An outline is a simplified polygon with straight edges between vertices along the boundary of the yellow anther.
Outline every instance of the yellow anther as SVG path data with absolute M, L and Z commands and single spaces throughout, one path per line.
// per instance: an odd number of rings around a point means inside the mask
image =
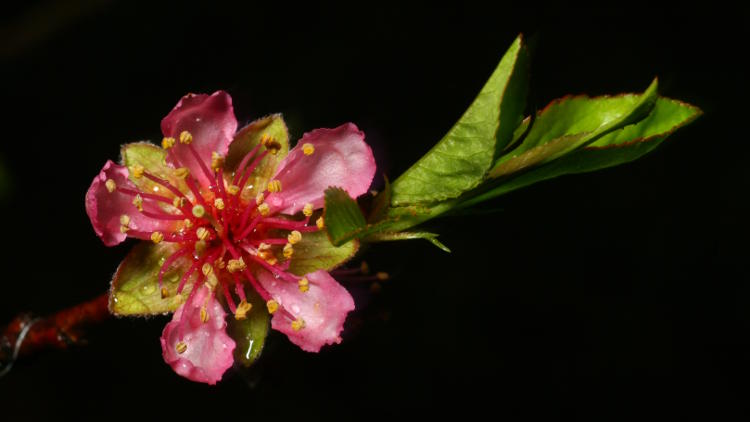
M 185 144 L 189 144 L 191 143 L 193 139 L 192 135 L 189 131 L 185 130 L 180 133 L 179 138 L 180 143 Z
M 265 146 L 269 153 L 273 154 L 271 155 L 276 155 L 281 148 L 281 144 L 272 138 L 265 144 Z
M 265 197 L 263 193 L 262 192 L 258 194 L 257 193 L 256 200 L 256 204 L 258 205 L 262 204 L 265 199 Z
M 290 243 L 286 243 L 282 250 L 283 254 L 284 257 L 288 259 L 291 258 L 294 252 L 293 245 Z
M 201 270 L 204 275 L 207 276 L 212 273 L 213 269 L 212 265 L 209 263 L 204 263 L 202 266 Z
M 157 231 L 156 231 L 152 233 L 150 237 L 153 242 L 153 243 L 157 244 L 164 240 L 164 236 L 161 232 Z
M 264 260 L 271 265 L 274 265 L 278 262 L 273 252 L 270 248 L 270 245 L 264 244 L 266 243 L 261 243 L 257 255 L 260 258 Z M 260 248 L 263 247 L 263 249 Z
M 162 141 L 162 146 L 164 149 L 168 149 L 174 146 L 174 145 L 176 141 L 174 137 L 164 137 Z
M 268 250 L 259 250 L 257 256 L 269 263 L 274 262 L 275 264 L 276 260 L 276 259 L 273 253 L 270 249 L 266 249 Z
M 263 134 L 261 137 L 260 142 L 271 154 L 275 155 L 281 148 L 281 144 L 272 137 L 267 134 Z
M 294 331 L 298 331 L 304 328 L 305 326 L 305 321 L 300 318 L 297 319 L 291 323 L 291 326 Z
M 225 204 L 222 198 L 216 198 L 214 201 L 214 205 L 216 209 L 221 210 L 222 210 L 225 208 Z
M 236 259 L 230 259 L 227 264 L 227 270 L 231 273 L 232 273 L 245 270 L 247 268 L 245 263 L 242 258 L 241 256 L 240 258 Z
M 187 344 L 181 341 L 176 344 L 175 348 L 178 354 L 180 354 L 184 353 L 187 349 Z
M 210 231 L 204 227 L 200 227 L 196 229 L 196 233 L 197 237 L 201 240 L 207 240 L 210 235 Z
M 127 227 L 128 227 L 130 222 L 130 218 L 128 215 L 122 214 L 124 215 L 121 215 L 119 220 L 121 225 Z
M 389 279 L 389 274 L 386 272 L 377 272 L 376 274 L 376 278 L 379 280 L 384 281 Z
M 196 253 L 201 254 L 206 250 L 207 246 L 207 245 L 206 241 L 202 240 L 200 240 L 195 243 L 194 249 Z
M 186 219 L 183 220 L 184 226 L 184 227 L 188 229 L 192 227 L 193 223 L 192 224 L 192 220 L 186 218 Z
M 302 211 L 305 216 L 308 217 L 312 216 L 314 210 L 313 208 L 313 204 L 311 203 L 306 203 L 304 206 Z
M 211 166 L 212 170 L 216 171 L 220 170 L 223 166 L 224 162 L 224 157 L 214 151 L 215 152 L 212 152 L 211 162 Z
M 207 276 L 206 277 L 205 285 L 206 285 L 211 289 L 213 290 L 218 284 L 218 279 L 214 273 L 213 272 Z
M 115 191 L 117 187 L 116 182 L 112 179 L 107 179 L 105 183 L 105 186 L 108 192 L 111 193 Z
M 221 256 L 214 261 L 214 265 L 219 269 L 222 269 L 226 267 L 226 263 Z
M 298 281 L 299 290 L 302 292 L 307 292 L 309 289 L 309 281 L 305 276 Z
M 209 319 L 210 318 L 205 306 L 202 306 L 200 312 L 200 319 L 202 323 L 206 323 Z
M 127 226 L 121 225 L 120 228 L 120 232 L 124 234 L 129 230 L 129 227 Z
M 245 300 L 243 300 L 237 305 L 235 313 L 235 319 L 239 320 L 243 320 L 247 318 L 247 313 L 252 309 L 252 305 Z
M 240 190 L 239 186 L 233 184 L 227 187 L 227 192 L 231 195 L 236 195 L 239 191 Z
M 162 287 L 161 290 L 161 298 L 163 299 L 168 297 L 169 295 L 169 293 L 166 287 Z
M 268 300 L 266 304 L 268 312 L 271 314 L 275 313 L 278 309 L 279 307 L 279 303 L 273 299 L 269 300 Z
M 282 190 L 282 185 L 280 180 L 273 180 L 268 183 L 268 185 L 267 190 L 272 193 L 279 192 L 283 191 Z
M 142 207 L 143 201 L 143 200 L 140 194 L 136 194 L 136 195 L 133 200 L 132 203 L 139 211 L 143 211 L 143 205 Z
M 188 169 L 184 167 L 180 167 L 175 170 L 175 176 L 179 178 L 185 178 L 189 173 L 189 169 Z
M 302 147 L 303 153 L 308 156 L 313 154 L 315 150 L 314 145 L 310 143 L 304 143 Z
M 206 211 L 204 207 L 199 204 L 195 204 L 192 209 L 192 213 L 196 218 L 200 218 L 204 216 Z
M 131 166 L 130 171 L 131 171 L 134 178 L 138 179 L 142 177 L 145 170 L 143 166 L 139 164 L 134 164 L 136 165 Z
M 267 203 L 263 203 L 259 205 L 258 206 L 258 210 L 262 216 L 268 216 L 270 212 L 270 208 Z
M 316 220 L 316 225 L 321 231 L 324 227 L 324 220 L 322 216 Z
M 294 244 L 298 243 L 302 239 L 302 235 L 299 231 L 295 230 L 291 232 L 290 233 L 287 237 L 288 242 L 293 245 Z

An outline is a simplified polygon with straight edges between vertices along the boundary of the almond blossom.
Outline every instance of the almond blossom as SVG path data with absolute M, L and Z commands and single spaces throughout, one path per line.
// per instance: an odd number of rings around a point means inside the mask
M 342 187 L 354 199 L 368 190 L 376 168 L 371 148 L 364 141 L 364 134 L 351 122 L 332 129 L 319 129 L 306 133 L 290 151 L 284 138 L 263 130 L 274 115 L 238 131 L 231 100 L 227 92 L 219 91 L 211 95 L 186 95 L 160 123 L 164 137 L 160 147 L 149 144 L 130 144 L 123 146 L 123 165 L 108 161 L 93 181 L 86 195 L 86 209 L 96 233 L 107 246 L 117 245 L 129 237 L 157 244 L 173 244 L 165 255 L 159 257 L 161 265 L 155 280 L 162 298 L 178 297 L 180 304 L 161 336 L 163 356 L 177 373 L 192 380 L 214 384 L 233 363 L 234 340 L 225 332 L 227 311 L 236 319 L 243 319 L 253 312 L 272 313 L 272 327 L 288 336 L 289 340 L 304 350 L 317 353 L 323 345 L 338 343 L 347 313 L 354 309 L 353 297 L 323 267 L 299 276 L 289 269 L 295 257 L 295 248 L 305 237 L 324 229 L 325 223 L 320 211 L 324 202 L 324 190 L 330 186 Z M 252 289 L 266 302 L 266 309 L 253 308 L 246 294 L 246 289 Z M 164 275 L 177 269 L 180 276 L 175 293 L 167 288 Z

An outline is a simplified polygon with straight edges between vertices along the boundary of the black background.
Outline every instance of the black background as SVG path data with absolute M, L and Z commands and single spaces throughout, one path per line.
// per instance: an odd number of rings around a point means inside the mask
M 603 94 L 642 90 L 658 74 L 662 93 L 700 106 L 706 114 L 639 162 L 591 174 L 564 177 L 516 192 L 485 205 L 497 213 L 436 221 L 431 227 L 454 252 L 450 256 L 421 241 L 379 245 L 364 252 L 370 266 L 393 274 L 379 294 L 356 293 L 362 309 L 350 318 L 343 344 L 313 355 L 303 352 L 275 333 L 258 367 L 246 376 L 232 370 L 216 388 L 194 383 L 176 376 L 162 360 L 158 338 L 167 318 L 115 320 L 91 332 L 88 347 L 25 358 L 0 383 L 0 413 L 11 420 L 24 416 L 35 419 L 75 415 L 87 419 L 220 417 L 224 420 L 311 420 L 418 414 L 429 416 L 458 411 L 467 416 L 487 411 L 492 419 L 603 420 L 655 417 L 668 420 L 707 416 L 719 421 L 746 413 L 750 400 L 750 287 L 747 282 L 748 148 L 745 112 L 748 13 L 740 8 L 662 9 L 632 5 L 607 8 L 469 3 L 392 5 L 217 2 L 49 1 L 7 5 L 0 19 L 0 72 L 4 105 L 0 151 L 3 172 L 0 324 L 27 310 L 44 315 L 100 294 L 131 243 L 106 249 L 93 233 L 82 203 L 86 189 L 105 161 L 117 158 L 120 143 L 143 139 L 160 140 L 159 121 L 185 92 L 230 91 L 241 124 L 268 113 L 284 112 L 294 140 L 310 129 L 355 121 L 373 146 L 381 171 L 395 178 L 441 137 L 465 109 L 519 31 L 528 37 L 533 55 L 529 111 L 567 93 Z

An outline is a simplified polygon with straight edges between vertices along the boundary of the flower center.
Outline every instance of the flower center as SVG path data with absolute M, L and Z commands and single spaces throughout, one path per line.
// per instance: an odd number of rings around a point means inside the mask
M 144 177 L 172 193 L 174 198 L 116 186 L 117 191 L 133 196 L 133 203 L 141 213 L 153 219 L 174 220 L 175 229 L 168 233 L 132 231 L 129 227 L 130 217 L 124 214 L 121 219 L 122 230 L 131 236 L 143 239 L 149 239 L 155 243 L 172 242 L 179 246 L 164 262 L 158 274 L 158 281 L 163 298 L 170 294 L 163 284 L 164 274 L 181 258 L 189 258 L 190 264 L 180 280 L 176 291 L 179 295 L 189 283 L 193 286 L 191 294 L 204 282 L 213 290 L 220 289 L 231 311 L 237 319 L 245 318 L 250 309 L 244 288 L 248 282 L 267 303 L 268 312 L 273 313 L 280 309 L 295 329 L 304 328 L 304 322 L 290 314 L 256 279 L 257 271 L 269 271 L 282 282 L 296 283 L 302 293 L 310 289 L 309 279 L 288 272 L 290 260 L 294 254 L 294 245 L 302 241 L 304 234 L 322 229 L 322 217 L 314 224 L 309 224 L 314 211 L 312 204 L 305 205 L 301 217 L 281 216 L 265 201 L 266 195 L 284 190 L 281 181 L 273 180 L 253 198 L 249 193 L 253 187 L 246 187 L 251 174 L 269 154 L 276 154 L 281 145 L 271 137 L 264 135 L 260 143 L 245 155 L 231 177 L 225 176 L 223 170 L 224 158 L 214 151 L 210 163 L 204 162 L 192 144 L 192 135 L 186 130 L 179 135 L 179 143 L 173 138 L 164 138 L 162 144 L 175 164 L 182 166 L 173 148 L 186 148 L 198 164 L 198 168 L 211 182 L 210 186 L 200 186 L 186 167 L 181 167 L 175 172 L 178 178 L 182 179 L 189 192 L 183 192 L 169 181 L 149 173 L 140 165 L 130 167 L 130 173 L 136 179 Z

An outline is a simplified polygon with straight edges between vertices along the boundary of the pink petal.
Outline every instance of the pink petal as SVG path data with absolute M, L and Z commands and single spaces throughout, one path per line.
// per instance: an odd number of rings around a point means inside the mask
M 176 373 L 191 380 L 210 384 L 214 384 L 221 379 L 223 374 L 233 363 L 233 351 L 235 347 L 235 343 L 226 333 L 225 311 L 204 283 L 174 314 L 172 321 L 165 326 L 160 340 L 165 361 L 171 366 Z M 207 322 L 201 322 L 201 309 L 204 305 L 208 316 Z M 178 352 L 178 343 L 183 343 L 187 346 L 182 353 Z
M 96 234 L 101 238 L 105 245 L 113 246 L 124 241 L 127 236 L 120 231 L 121 225 L 120 219 L 122 215 L 127 215 L 130 219 L 128 227 L 133 231 L 147 232 L 160 231 L 168 234 L 174 230 L 176 222 L 167 220 L 157 220 L 144 216 L 132 203 L 134 196 L 125 194 L 117 190 L 109 192 L 105 183 L 109 179 L 113 180 L 116 186 L 132 190 L 138 190 L 128 178 L 128 172 L 127 168 L 108 160 L 100 172 L 94 179 L 86 194 L 85 201 L 86 210 Z M 163 213 L 160 208 L 148 200 L 144 200 L 143 205 L 144 210 Z
M 168 156 L 168 162 L 176 167 L 187 167 L 203 187 L 211 186 L 211 181 L 205 174 L 196 158 L 189 150 L 188 146 L 180 143 L 179 138 L 182 131 L 188 131 L 194 136 L 191 144 L 209 171 L 210 170 L 212 151 L 225 156 L 237 128 L 237 123 L 233 110 L 232 101 L 230 95 L 222 90 L 209 95 L 203 94 L 189 94 L 183 97 L 174 108 L 161 122 L 162 131 L 165 137 L 174 137 L 177 141 Z
M 318 352 L 323 345 L 341 342 L 340 336 L 347 313 L 353 310 L 355 306 L 352 298 L 348 291 L 327 273 L 324 269 L 305 275 L 309 282 L 309 290 L 305 292 L 300 291 L 297 283 L 282 279 L 278 279 L 266 271 L 259 271 L 258 280 L 271 295 L 282 307 L 296 318 L 304 320 L 304 327 L 297 331 L 292 328 L 292 319 L 280 310 L 273 314 L 272 327 L 287 335 L 290 340 L 304 350 L 311 352 Z
M 345 189 L 353 199 L 366 192 L 370 185 L 376 169 L 375 161 L 370 147 L 364 141 L 364 134 L 351 122 L 332 129 L 317 129 L 305 134 L 280 164 L 274 178 L 281 181 L 283 191 L 269 195 L 267 202 L 281 213 L 293 214 L 299 211 L 308 203 L 312 203 L 314 208 L 322 208 L 324 201 L 324 190 L 331 186 L 338 186 Z M 309 156 L 304 154 L 303 149 L 304 144 L 311 144 L 315 151 Z

